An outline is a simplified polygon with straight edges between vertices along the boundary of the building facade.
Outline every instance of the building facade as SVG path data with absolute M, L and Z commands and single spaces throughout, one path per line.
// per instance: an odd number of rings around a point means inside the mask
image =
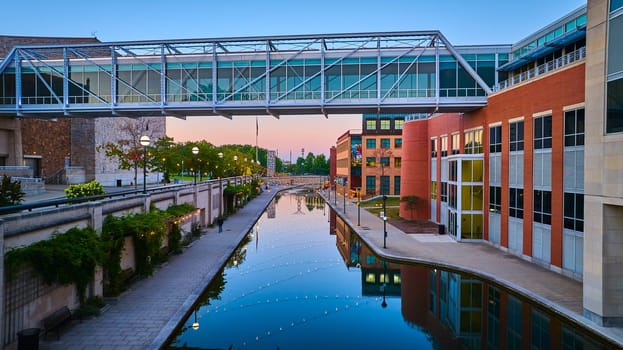
M 381 195 L 400 195 L 400 174 L 402 159 L 402 130 L 405 119 L 404 114 L 364 114 L 363 118 L 361 146 L 362 151 L 361 160 L 361 193 L 366 197 Z
M 427 219 L 445 226 L 449 234 L 459 241 L 486 241 L 503 250 L 562 274 L 583 281 L 585 315 L 601 325 L 623 325 L 622 286 L 623 224 L 623 62 L 623 1 L 589 0 L 587 6 L 574 11 L 512 46 L 509 61 L 496 69 L 505 76 L 488 97 L 487 107 L 462 113 L 433 115 L 429 118 L 405 122 L 403 132 L 402 195 L 417 195 L 426 203 L 418 212 L 416 219 Z M 402 203 L 401 216 L 408 218 L 410 213 Z
M 586 316 L 603 325 L 623 325 L 623 303 L 621 299 L 623 292 L 623 270 L 622 266 L 623 258 L 623 0 L 588 0 L 586 76 L 586 122 L 585 179 L 585 209 L 586 224 L 584 244 L 584 284 L 583 303 Z

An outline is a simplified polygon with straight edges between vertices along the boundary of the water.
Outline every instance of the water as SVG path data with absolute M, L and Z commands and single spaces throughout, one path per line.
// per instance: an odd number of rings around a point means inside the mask
M 473 277 L 416 265 L 403 265 L 384 261 L 376 257 L 344 223 L 314 193 L 293 192 L 277 197 L 202 296 L 195 308 L 174 334 L 166 348 L 219 349 L 487 349 L 510 348 L 555 349 L 608 349 L 612 347 L 590 334 L 519 297 L 496 286 Z

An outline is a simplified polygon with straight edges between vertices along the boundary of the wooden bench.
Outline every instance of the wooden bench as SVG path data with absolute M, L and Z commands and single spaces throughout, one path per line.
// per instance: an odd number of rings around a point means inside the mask
M 43 324 L 45 332 L 45 336 L 47 339 L 47 334 L 52 331 L 55 331 L 57 335 L 57 339 L 60 339 L 60 328 L 66 323 L 72 319 L 72 316 L 71 312 L 67 306 L 63 306 L 63 307 L 57 310 L 43 319 Z

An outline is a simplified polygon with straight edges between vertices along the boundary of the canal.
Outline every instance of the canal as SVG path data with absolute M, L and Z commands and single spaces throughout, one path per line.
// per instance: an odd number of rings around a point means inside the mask
M 609 349 L 607 342 L 523 298 L 494 284 L 474 277 L 419 265 L 400 264 L 383 260 L 376 256 L 342 220 L 314 193 L 301 190 L 278 195 L 208 287 L 166 345 L 167 349 L 502 349 Z

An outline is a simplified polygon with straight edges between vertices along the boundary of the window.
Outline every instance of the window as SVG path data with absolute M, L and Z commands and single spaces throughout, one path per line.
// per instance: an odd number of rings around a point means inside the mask
M 394 176 L 394 195 L 400 195 L 401 190 L 400 183 L 401 180 L 400 176 Z
M 395 139 L 394 140 L 394 148 L 402 148 L 402 138 L 397 138 Z
M 548 149 L 552 147 L 552 116 L 545 116 L 543 117 L 534 118 L 534 149 Z
M 509 349 L 522 349 L 522 325 L 523 321 L 522 308 L 522 304 L 520 300 L 510 295 L 509 294 L 507 304 L 507 318 L 506 337 L 507 341 L 506 348 Z
M 564 192 L 564 212 L 563 216 L 564 224 L 564 228 L 580 232 L 583 232 L 584 224 L 583 220 L 584 208 L 584 195 L 580 193 L 570 193 Z
M 376 157 L 366 157 L 366 166 L 369 167 L 376 167 Z
M 501 131 L 501 125 L 497 125 L 499 126 L 490 127 L 489 132 L 489 141 L 490 153 L 497 153 L 501 152 L 502 141 L 501 138 L 502 138 Z
M 396 168 L 400 168 L 401 166 L 401 157 L 395 157 L 394 160 L 394 167 Z
M 389 157 L 380 157 L 380 165 L 386 167 L 388 167 L 390 163 Z
M 438 139 L 434 138 L 432 139 L 431 140 L 431 158 L 436 158 L 437 156 L 437 140 Z
M 489 212 L 496 213 L 500 213 L 501 209 L 501 187 L 495 186 L 490 186 L 489 189 Z
M 532 310 L 531 325 L 531 349 L 550 349 L 551 338 L 550 321 L 548 317 L 544 314 L 540 312 L 535 309 Z
M 370 138 L 368 139 L 366 139 L 366 148 L 371 149 L 375 149 L 376 147 L 376 139 Z
M 394 124 L 395 122 L 395 129 L 398 130 L 402 130 L 403 128 L 404 123 L 404 119 L 395 119 Z
M 565 112 L 565 137 L 564 141 L 565 143 L 565 147 L 574 146 L 579 146 L 584 145 L 584 109 L 574 110 Z
M 432 181 L 431 184 L 431 198 L 432 200 L 436 200 L 437 198 L 437 183 L 436 181 Z
M 388 149 L 390 148 L 391 142 L 390 144 L 390 139 L 386 138 L 383 138 L 379 141 L 381 141 L 381 148 Z
M 523 151 L 524 147 L 524 121 L 519 121 L 517 122 L 513 122 L 509 124 L 510 133 L 509 138 L 510 136 L 510 151 Z
M 616 133 L 623 132 L 623 78 L 620 79 L 609 81 L 607 85 L 607 100 L 606 133 Z
M 534 190 L 534 208 L 533 212 L 534 218 L 533 217 L 534 222 L 537 222 L 549 225 L 551 225 L 551 191 Z
M 459 154 L 460 152 L 460 135 L 458 134 L 453 134 L 451 139 L 452 143 L 451 148 L 452 146 L 452 154 Z
M 448 202 L 448 206 L 452 208 L 457 209 L 457 186 L 453 184 L 449 184 L 448 186 L 449 194 L 448 192 L 448 197 L 449 201 Z
M 523 189 L 515 188 L 509 188 L 509 216 L 522 219 L 523 217 Z
M 478 154 L 483 152 L 482 139 L 482 129 L 477 130 L 473 130 L 465 132 L 465 139 L 464 154 Z
M 619 8 L 623 7 L 623 0 L 611 0 L 610 5 L 610 12 L 612 12 Z
M 366 122 L 366 130 L 376 130 L 377 126 L 377 120 L 373 119 L 368 119 L 364 122 Z
M 366 255 L 366 264 L 370 265 L 374 265 L 376 262 L 376 257 L 373 255 Z
M 447 182 L 441 182 L 441 194 L 440 198 L 442 202 L 447 202 L 448 200 L 448 187 Z
M 440 138 L 441 142 L 441 155 L 442 157 L 446 157 L 448 154 L 448 138 L 447 136 L 443 136 Z
M 381 119 L 380 122 L 380 129 L 383 130 L 389 130 L 390 128 L 390 120 L 388 119 Z
M 374 176 L 366 176 L 366 194 L 371 195 L 377 194 L 376 193 L 376 177 Z

